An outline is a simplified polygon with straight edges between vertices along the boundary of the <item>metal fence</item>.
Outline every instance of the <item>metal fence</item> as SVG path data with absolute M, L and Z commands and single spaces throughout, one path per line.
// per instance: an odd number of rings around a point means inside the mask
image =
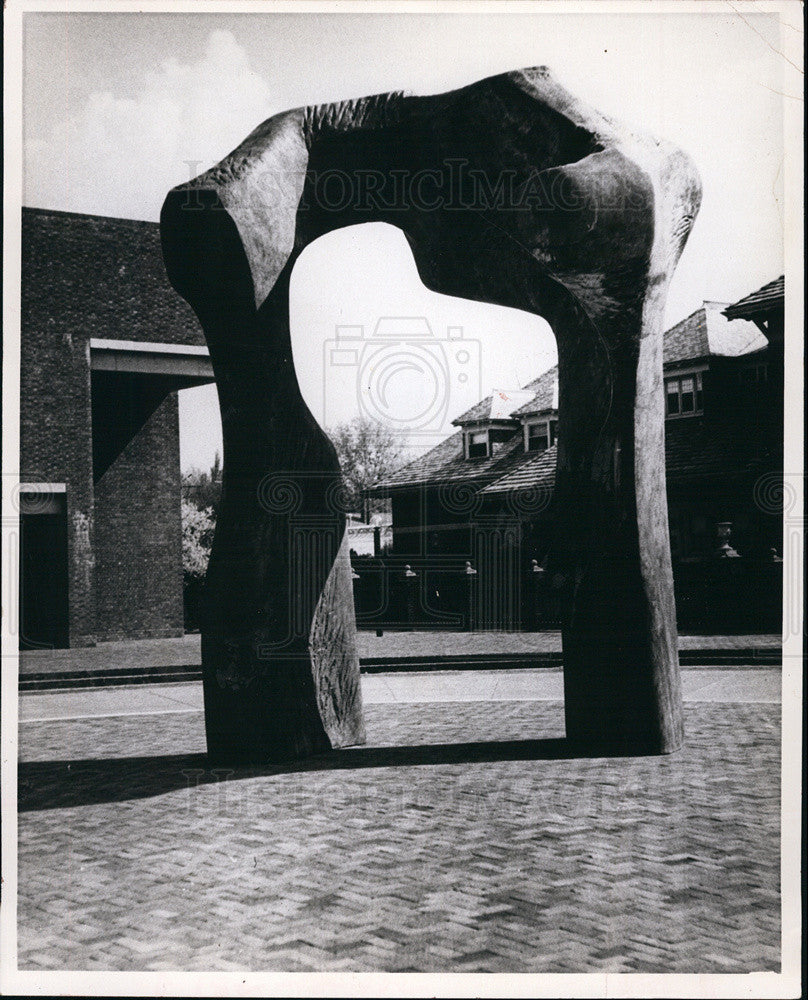
M 562 577 L 547 571 L 534 560 L 516 565 L 505 560 L 475 565 L 471 560 L 379 558 L 353 559 L 354 595 L 357 624 L 360 629 L 440 629 L 466 631 L 536 631 L 560 629 L 564 598 Z M 760 558 L 720 555 L 673 565 L 678 627 L 683 632 L 722 634 L 740 632 L 781 632 L 783 583 L 782 560 L 773 553 Z

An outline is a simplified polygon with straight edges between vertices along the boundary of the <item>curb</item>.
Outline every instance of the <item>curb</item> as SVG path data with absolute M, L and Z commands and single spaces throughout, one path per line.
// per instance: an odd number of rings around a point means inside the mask
M 19 677 L 19 692 L 84 689 L 96 687 L 180 683 L 202 681 L 202 669 L 200 664 L 189 665 L 25 673 Z M 360 659 L 360 670 L 362 674 L 511 669 L 560 669 L 564 666 L 561 652 L 538 652 L 519 654 L 486 654 L 458 656 L 443 656 L 438 659 L 418 656 Z M 782 651 L 774 647 L 763 648 L 748 647 L 738 649 L 680 650 L 680 667 L 706 666 L 723 666 L 743 669 L 781 665 Z

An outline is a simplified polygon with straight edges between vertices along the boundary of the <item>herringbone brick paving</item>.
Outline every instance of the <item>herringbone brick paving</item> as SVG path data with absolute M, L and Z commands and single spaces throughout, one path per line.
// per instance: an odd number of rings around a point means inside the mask
M 369 746 L 303 765 L 214 774 L 205 770 L 202 716 L 195 714 L 73 720 L 22 726 L 19 840 L 19 966 L 30 969 L 191 970 L 617 972 L 740 972 L 779 968 L 779 705 L 688 704 L 685 751 L 665 758 L 563 759 L 554 740 L 564 734 L 560 701 L 368 705 Z

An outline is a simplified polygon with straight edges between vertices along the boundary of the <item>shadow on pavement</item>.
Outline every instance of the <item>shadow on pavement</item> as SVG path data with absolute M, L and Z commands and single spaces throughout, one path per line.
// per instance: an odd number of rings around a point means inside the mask
M 71 807 L 144 798 L 218 782 L 298 773 L 375 768 L 510 761 L 557 760 L 633 755 L 639 752 L 627 746 L 600 747 L 578 744 L 563 738 L 476 742 L 339 749 L 312 758 L 255 766 L 215 764 L 204 753 L 59 761 L 22 762 L 18 772 L 18 808 L 20 812 Z

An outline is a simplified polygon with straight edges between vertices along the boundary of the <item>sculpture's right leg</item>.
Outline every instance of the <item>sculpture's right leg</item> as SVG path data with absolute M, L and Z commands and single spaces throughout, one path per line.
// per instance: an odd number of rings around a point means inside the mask
M 669 753 L 682 747 L 683 727 L 672 572 L 669 551 L 665 486 L 663 414 L 661 404 L 661 310 L 641 310 L 625 308 L 619 318 L 624 343 L 607 350 L 585 320 L 558 330 L 560 419 L 556 489 L 556 545 L 564 571 L 566 606 L 562 623 L 566 736 L 589 752 Z
M 341 476 L 335 450 L 302 401 L 294 369 L 289 331 L 289 281 L 292 265 L 288 260 L 270 292 L 257 309 L 253 278 L 237 227 L 212 190 L 195 192 L 191 202 L 184 191 L 171 192 L 163 209 L 162 230 L 166 265 L 173 284 L 195 309 L 204 329 L 217 382 L 222 419 L 224 453 L 223 494 L 207 577 L 202 626 L 202 654 L 208 755 L 220 762 L 256 763 L 307 756 L 335 746 L 365 742 L 350 572 L 344 541 L 345 517 L 337 507 Z
M 554 317 L 559 356 L 559 416 L 555 538 L 566 587 L 566 606 L 562 621 L 566 736 L 592 752 L 670 753 L 682 747 L 684 729 L 666 496 L 663 379 L 663 321 L 667 289 L 700 202 L 700 180 L 690 160 L 676 149 L 655 145 L 635 163 L 621 153 L 564 169 L 579 187 L 581 212 L 565 212 L 559 224 L 568 244 L 561 247 L 578 246 L 583 273 L 561 269 L 570 294 L 569 306 Z M 603 199 L 604 179 L 632 188 L 632 197 Z

